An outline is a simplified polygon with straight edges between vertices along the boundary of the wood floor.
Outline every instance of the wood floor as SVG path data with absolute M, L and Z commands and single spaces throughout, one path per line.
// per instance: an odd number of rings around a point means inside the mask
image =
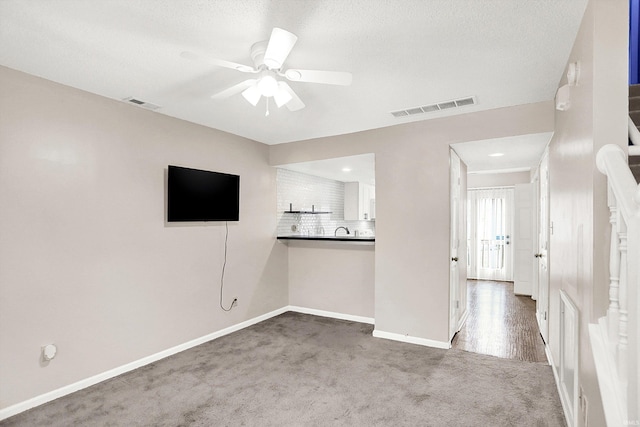
M 535 315 L 535 301 L 528 296 L 516 296 L 513 291 L 513 282 L 470 280 L 467 283 L 468 308 L 469 314 L 464 326 L 452 341 L 452 347 L 463 350 L 505 358 L 534 362 L 540 362 L 547 363 L 543 341 L 540 335 Z

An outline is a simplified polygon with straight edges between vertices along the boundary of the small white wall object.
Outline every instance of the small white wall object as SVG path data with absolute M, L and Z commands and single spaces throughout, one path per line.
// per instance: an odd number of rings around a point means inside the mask
M 556 105 L 556 109 L 560 111 L 565 111 L 569 109 L 571 105 L 570 98 L 570 87 L 578 85 L 580 74 L 580 66 L 579 62 L 573 62 L 568 65 L 566 77 L 567 77 L 567 84 L 560 87 L 557 91 L 555 99 Z
M 557 91 L 555 99 L 556 105 L 556 109 L 560 111 L 565 111 L 569 109 L 571 104 L 570 101 L 570 85 L 562 85 Z
M 42 356 L 45 361 L 49 361 L 53 359 L 56 355 L 57 351 L 57 347 L 53 344 L 50 344 L 43 347 L 42 348 Z
M 567 74 L 566 74 L 569 87 L 570 86 L 574 86 L 578 84 L 580 75 L 580 64 L 579 62 L 569 63 L 567 70 Z

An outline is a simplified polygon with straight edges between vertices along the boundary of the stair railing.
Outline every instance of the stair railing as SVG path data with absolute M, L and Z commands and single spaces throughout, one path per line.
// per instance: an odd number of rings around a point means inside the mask
M 623 149 L 616 145 L 611 144 L 600 148 L 596 159 L 598 170 L 607 176 L 608 188 L 608 205 L 610 213 L 611 233 L 609 265 L 610 276 L 608 309 L 606 315 L 598 320 L 598 324 L 589 324 L 589 331 L 599 385 L 608 426 L 633 425 L 640 425 L 640 371 L 638 367 L 640 357 L 640 185 L 636 184 L 628 165 L 627 156 Z

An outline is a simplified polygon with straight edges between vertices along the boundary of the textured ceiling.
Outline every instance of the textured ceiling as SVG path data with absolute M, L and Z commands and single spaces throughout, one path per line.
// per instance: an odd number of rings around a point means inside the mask
M 586 5 L 586 0 L 315 0 L 217 0 L 203 1 L 157 0 L 1 0 L 0 11 L 0 64 L 11 68 L 114 99 L 136 98 L 161 106 L 157 112 L 267 143 L 272 144 L 353 132 L 449 115 L 553 99 Z M 264 100 L 254 108 L 239 95 L 225 100 L 213 100 L 209 96 L 246 78 L 247 74 L 183 58 L 179 53 L 186 51 L 251 65 L 250 48 L 253 43 L 268 38 L 273 26 L 293 32 L 299 38 L 284 67 L 345 71 L 353 73 L 353 84 L 347 87 L 295 82 L 289 83 L 307 106 L 298 112 L 274 108 L 266 118 Z M 399 119 L 390 116 L 391 111 L 475 95 L 478 105 Z

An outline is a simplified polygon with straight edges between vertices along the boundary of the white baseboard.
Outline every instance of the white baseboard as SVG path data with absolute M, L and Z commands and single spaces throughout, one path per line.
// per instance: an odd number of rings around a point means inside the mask
M 332 318 L 351 321 L 356 322 L 370 324 L 374 324 L 374 318 L 346 314 L 314 309 L 304 307 L 296 306 L 287 306 L 285 311 L 291 311 L 300 313 Z
M 438 341 L 422 338 L 415 337 L 394 333 L 381 331 L 376 329 L 372 332 L 374 337 L 387 339 L 430 347 L 445 349 L 451 348 L 450 342 L 446 342 Z
M 545 344 L 545 352 L 549 363 L 552 369 L 553 374 L 561 404 L 565 418 L 566 426 L 572 426 L 573 422 L 569 414 L 570 414 L 567 400 L 562 396 L 564 396 L 558 372 L 555 364 L 548 344 Z
M 0 421 L 40 405 L 115 377 L 183 351 L 232 333 L 289 311 L 369 324 L 375 324 L 374 318 L 346 314 L 295 306 L 286 306 L 281 308 L 207 335 L 173 347 L 135 361 L 43 394 L 0 410 Z M 372 335 L 375 337 L 431 347 L 446 349 L 450 349 L 450 343 L 409 336 L 405 335 L 374 330 Z
M 265 314 L 190 341 L 173 347 L 124 365 L 43 394 L 0 410 L 0 421 L 35 407 L 80 390 L 94 385 L 106 380 L 136 369 L 175 354 L 207 342 L 253 325 L 286 312 L 289 307 L 284 307 Z

